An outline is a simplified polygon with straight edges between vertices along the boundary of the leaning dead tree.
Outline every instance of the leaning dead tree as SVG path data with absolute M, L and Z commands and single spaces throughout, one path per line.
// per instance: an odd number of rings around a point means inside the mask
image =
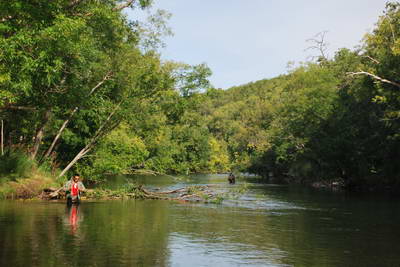
M 32 151 L 30 157 L 31 159 L 35 159 L 36 156 L 38 152 L 44 136 L 44 131 L 50 119 L 51 113 L 51 109 L 49 108 L 43 113 L 41 122 L 36 131 L 36 133 L 34 139 L 34 143 Z
M 121 3 L 113 8 L 113 11 L 119 11 L 125 8 L 130 7 L 134 4 L 135 0 L 128 0 L 126 1 Z M 68 8 L 72 9 L 73 8 L 74 8 L 80 4 L 86 1 L 84 0 L 73 0 L 68 4 Z M 8 17 L 4 18 L 2 19 L 8 19 L 6 18 Z
M 116 106 L 115 106 L 109 115 L 103 122 L 98 129 L 94 135 L 88 142 L 78 153 L 62 171 L 59 175 L 58 178 L 62 177 L 74 164 L 82 158 L 89 152 L 90 152 L 98 141 L 118 125 L 118 122 L 112 122 L 112 119 L 115 114 L 120 107 L 123 101 L 122 99 Z
M 360 71 L 358 72 L 348 72 L 347 74 L 350 76 L 356 76 L 361 75 L 368 76 L 378 81 L 389 84 L 393 85 L 398 88 L 400 88 L 400 83 L 395 82 L 381 77 L 369 72 L 364 71 Z
M 51 154 L 56 144 L 69 123 L 75 114 L 80 108 L 80 106 L 76 106 L 70 113 L 68 117 L 63 123 L 59 129 L 50 146 L 45 153 L 45 154 L 42 159 L 48 158 Z M 101 81 L 96 84 L 90 91 L 88 95 L 88 97 L 92 96 L 96 91 L 99 88 L 108 80 L 111 78 L 112 72 L 108 71 Z
M 129 0 L 127 1 L 122 3 L 113 8 L 113 11 L 118 11 L 124 9 L 128 7 L 130 7 L 134 4 L 135 0 Z

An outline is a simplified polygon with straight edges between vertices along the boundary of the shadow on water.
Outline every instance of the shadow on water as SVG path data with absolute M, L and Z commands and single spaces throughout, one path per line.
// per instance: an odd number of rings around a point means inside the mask
M 120 176 L 111 181 L 116 187 L 129 181 L 143 183 L 149 188 L 163 190 L 196 184 L 213 184 L 225 190 L 239 187 L 245 182 L 249 183 L 249 191 L 238 199 L 225 201 L 220 205 L 145 200 L 139 201 L 119 201 L 85 202 L 78 206 L 68 207 L 63 203 L 0 201 L 0 266 L 223 266 L 239 266 L 243 265 L 260 266 L 398 266 L 400 262 L 400 249 L 397 245 L 400 234 L 399 202 L 381 197 L 350 196 L 345 194 L 314 191 L 305 188 L 255 183 L 253 179 L 245 181 L 239 178 L 236 185 L 228 185 L 226 175 L 195 175 L 178 177 L 136 176 Z

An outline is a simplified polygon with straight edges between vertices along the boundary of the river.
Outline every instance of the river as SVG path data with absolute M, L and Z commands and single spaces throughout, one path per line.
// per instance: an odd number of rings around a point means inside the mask
M 67 207 L 64 202 L 26 201 L 0 201 L 0 266 L 219 266 L 375 266 L 400 266 L 400 204 L 398 199 L 382 196 L 349 195 L 342 193 L 316 191 L 306 188 L 258 183 L 255 178 L 246 178 L 250 190 L 238 199 L 227 200 L 220 204 L 188 203 L 154 200 L 85 201 L 79 206 Z M 108 186 L 117 186 L 129 180 L 137 181 L 154 190 L 165 190 L 195 184 L 212 184 L 228 190 L 244 183 L 244 179 L 239 179 L 236 185 L 228 185 L 226 175 L 197 175 L 189 177 L 150 176 L 115 177 Z

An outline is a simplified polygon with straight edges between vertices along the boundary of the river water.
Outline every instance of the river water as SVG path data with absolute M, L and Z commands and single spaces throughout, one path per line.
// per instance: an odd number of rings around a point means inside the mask
M 220 204 L 186 203 L 154 200 L 86 201 L 78 206 L 67 207 L 63 202 L 46 202 L 0 201 L 0 266 L 219 266 L 394 266 L 400 266 L 400 204 L 398 200 L 385 196 L 349 196 L 342 193 L 322 192 L 298 187 L 260 184 L 256 179 L 248 178 L 249 191 L 238 199 L 227 200 Z M 190 177 L 149 176 L 145 177 L 115 177 L 109 185 L 115 187 L 129 179 L 145 184 L 147 188 L 165 190 L 193 184 L 212 184 L 226 190 L 241 186 L 245 179 L 239 179 L 236 185 L 227 185 L 227 175 L 198 175 Z

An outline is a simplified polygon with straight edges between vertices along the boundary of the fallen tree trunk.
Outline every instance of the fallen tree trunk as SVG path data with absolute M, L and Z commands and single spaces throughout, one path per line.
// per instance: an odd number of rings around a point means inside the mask
M 47 200 L 54 199 L 60 199 L 65 197 L 65 191 L 64 193 L 63 187 L 57 189 L 53 188 L 47 188 L 43 189 L 42 194 L 41 192 L 40 198 L 45 199 L 49 199 Z

